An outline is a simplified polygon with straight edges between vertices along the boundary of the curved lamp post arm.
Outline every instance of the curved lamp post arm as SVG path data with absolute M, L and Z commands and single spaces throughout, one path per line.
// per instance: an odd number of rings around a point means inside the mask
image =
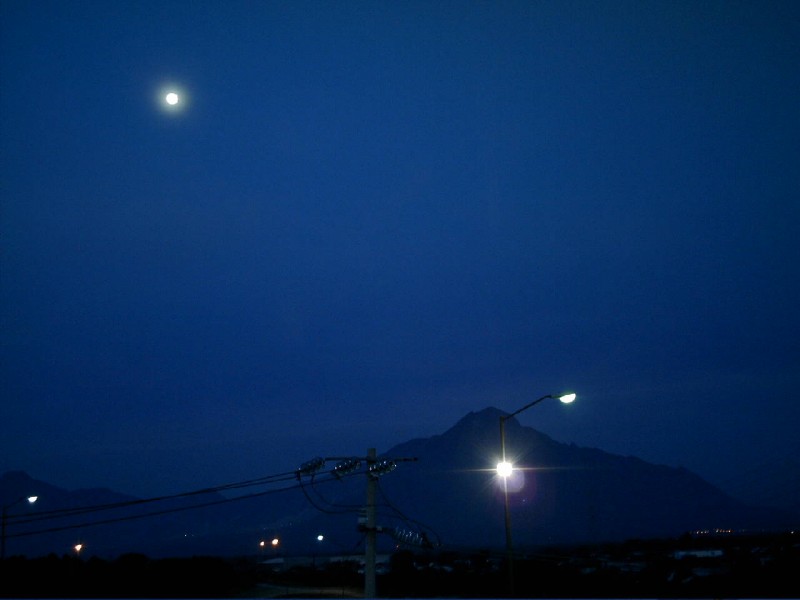
M 510 414 L 501 416 L 501 421 L 507 420 L 528 409 L 542 401 L 550 398 L 557 399 L 566 404 L 573 402 L 577 394 L 569 393 L 558 396 L 551 394 L 544 395 Z
M 526 405 L 512 413 L 507 415 L 500 416 L 501 421 L 507 420 L 511 418 L 533 406 L 546 399 L 551 398 L 556 398 L 552 394 L 548 394 L 541 397 Z
M 500 416 L 501 443 L 502 455 L 502 461 L 506 463 L 505 440 L 505 422 L 524 411 L 543 401 L 550 398 L 559 400 L 563 403 L 570 403 L 575 400 L 576 394 L 572 393 L 556 396 L 552 394 L 545 395 L 531 402 L 510 414 Z

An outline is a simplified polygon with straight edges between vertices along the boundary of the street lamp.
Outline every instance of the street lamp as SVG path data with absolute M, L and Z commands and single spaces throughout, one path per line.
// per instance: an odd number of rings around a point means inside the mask
M 24 496 L 7 505 L 3 506 L 2 511 L 2 541 L 0 547 L 0 560 L 5 559 L 6 547 L 6 530 L 8 514 L 9 509 L 26 500 L 30 505 L 36 502 L 39 496 Z
M 513 464 L 507 460 L 506 454 L 505 431 L 505 425 L 506 421 L 546 399 L 557 399 L 564 404 L 568 404 L 574 401 L 576 397 L 575 392 L 558 396 L 550 394 L 541 397 L 526 405 L 510 414 L 500 416 L 501 461 L 497 465 L 496 469 L 498 476 L 502 478 L 504 491 L 504 511 L 506 552 L 509 594 L 513 596 L 514 589 L 513 549 L 508 489 L 508 480 L 513 472 Z

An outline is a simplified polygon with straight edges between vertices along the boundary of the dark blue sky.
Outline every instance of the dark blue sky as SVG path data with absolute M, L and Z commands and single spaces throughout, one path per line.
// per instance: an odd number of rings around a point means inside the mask
M 442 432 L 468 412 L 492 405 L 511 411 L 545 393 L 575 390 L 580 396 L 573 406 L 539 405 L 520 419 L 556 439 L 692 469 L 717 484 L 746 478 L 765 463 L 800 456 L 800 315 L 800 6 L 795 2 L 99 2 L 5 2 L 0 5 L 0 395 L 0 470 L 17 469 L 69 488 L 101 485 L 140 495 L 176 492 L 289 470 L 315 455 L 350 454 Z M 172 84 L 183 93 L 183 111 L 167 112 L 158 97 Z

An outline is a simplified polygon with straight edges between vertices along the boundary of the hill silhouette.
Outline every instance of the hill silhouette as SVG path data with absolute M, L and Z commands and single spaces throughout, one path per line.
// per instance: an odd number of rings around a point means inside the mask
M 4 506 L 25 495 L 36 494 L 41 497 L 34 507 L 16 506 L 8 528 L 8 552 L 33 556 L 64 553 L 81 540 L 88 551 L 107 558 L 133 551 L 153 556 L 231 555 L 324 554 L 358 552 L 364 537 L 357 524 L 365 498 L 365 471 L 339 478 L 330 475 L 330 462 L 314 477 L 296 478 L 290 473 L 275 486 L 240 492 L 229 489 L 144 501 L 101 488 L 67 491 L 17 471 L 0 477 L 0 497 Z M 796 514 L 750 506 L 733 498 L 686 469 L 651 464 L 637 458 L 616 455 L 597 449 L 561 443 L 511 418 L 506 423 L 506 448 L 517 469 L 509 485 L 514 544 L 518 549 L 542 545 L 605 542 L 639 538 L 674 537 L 695 530 L 780 530 L 797 524 Z M 395 470 L 379 479 L 378 520 L 386 533 L 402 531 L 420 536 L 399 536 L 400 541 L 422 540 L 452 548 L 499 549 L 504 546 L 503 493 L 493 469 L 499 458 L 499 421 L 502 411 L 489 408 L 468 414 L 441 435 L 407 441 L 382 453 L 385 458 L 416 458 L 416 462 L 400 462 Z M 398 535 L 379 537 L 384 551 L 396 547 Z M 279 538 L 279 547 L 258 543 Z M 105 510 L 80 511 L 86 507 L 106 506 Z
M 512 418 L 505 423 L 507 456 L 521 469 L 509 485 L 514 545 L 597 542 L 679 535 L 690 530 L 780 528 L 790 517 L 783 512 L 747 506 L 686 469 L 651 464 L 637 458 L 614 455 L 601 450 L 560 443 Z M 381 484 L 396 502 L 423 521 L 438 524 L 438 534 L 455 544 L 474 545 L 478 539 L 488 546 L 499 547 L 504 541 L 502 490 L 492 472 L 499 458 L 499 421 L 502 411 L 492 408 L 467 415 L 443 435 L 403 443 L 386 454 L 419 456 L 417 468 L 399 470 Z

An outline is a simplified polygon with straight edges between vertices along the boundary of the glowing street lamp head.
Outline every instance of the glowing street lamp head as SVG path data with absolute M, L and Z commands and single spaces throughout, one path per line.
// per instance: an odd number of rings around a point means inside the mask
M 576 398 L 576 394 L 574 393 L 571 393 L 560 396 L 558 399 L 563 403 L 566 404 L 572 403 Z
M 271 545 L 274 547 L 276 547 L 278 546 L 280 542 L 278 538 L 273 538 L 271 541 Z
M 166 94 L 165 99 L 166 103 L 173 106 L 178 104 L 179 100 L 179 95 L 174 92 L 170 92 Z
M 38 499 L 38 496 L 30 496 L 26 498 L 30 505 L 31 504 L 35 503 Z
M 502 461 L 497 464 L 496 470 L 498 475 L 503 478 L 507 478 L 511 476 L 513 469 L 512 463 L 506 461 Z

